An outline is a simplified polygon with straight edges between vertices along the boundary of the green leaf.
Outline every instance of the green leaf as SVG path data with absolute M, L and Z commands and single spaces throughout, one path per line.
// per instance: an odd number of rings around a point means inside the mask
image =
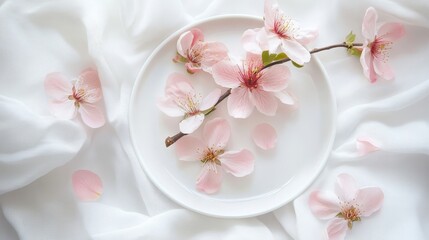
M 284 53 L 283 52 L 278 54 L 277 54 L 274 59 L 274 61 L 277 61 L 282 60 L 288 58 L 288 56 Z
M 356 37 L 356 36 L 352 31 L 346 36 L 345 41 L 345 42 L 348 47 L 352 47 Z
M 353 48 L 355 47 L 347 49 L 348 54 L 359 57 L 361 56 L 362 50 L 357 48 Z
M 292 62 L 292 63 L 295 67 L 300 68 L 301 68 L 305 65 L 301 65 L 293 61 Z
M 262 53 L 262 61 L 264 65 L 270 64 L 269 63 L 269 57 L 270 55 L 268 50 L 264 51 Z

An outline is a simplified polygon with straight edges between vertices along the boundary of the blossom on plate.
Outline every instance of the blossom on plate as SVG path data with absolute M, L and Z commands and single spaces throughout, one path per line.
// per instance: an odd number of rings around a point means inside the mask
M 242 43 L 245 50 L 254 53 L 259 54 L 264 50 L 269 50 L 269 52 L 284 52 L 293 61 L 300 65 L 310 61 L 310 53 L 303 45 L 308 44 L 318 36 L 318 32 L 315 30 L 309 30 L 300 28 L 298 22 L 287 17 L 284 12 L 280 9 L 276 0 L 273 2 L 266 0 L 265 2 L 264 15 L 264 28 L 250 29 L 245 31 L 242 37 Z
M 94 201 L 98 199 L 101 195 L 103 191 L 103 188 L 101 180 L 99 176 L 93 172 L 88 170 L 78 170 L 73 173 L 72 178 L 72 186 L 75 194 L 80 200 L 85 201 Z
M 328 224 L 327 231 L 328 240 L 334 240 L 344 239 L 348 229 L 352 229 L 353 223 L 357 221 L 361 221 L 361 217 L 368 217 L 380 209 L 384 199 L 384 195 L 381 189 L 377 187 L 368 187 L 358 188 L 356 183 L 353 177 L 347 174 L 338 174 L 335 190 L 336 195 L 330 192 L 315 191 L 311 193 L 309 200 L 309 206 L 314 215 L 321 219 L 331 219 Z
M 399 23 L 384 23 L 377 29 L 377 20 L 378 16 L 376 11 L 373 7 L 367 8 L 367 10 L 363 20 L 362 29 L 362 33 L 365 39 L 360 60 L 365 75 L 373 84 L 377 79 L 378 77 L 382 77 L 383 79 L 390 80 L 394 78 L 394 73 L 390 66 L 387 63 L 389 57 L 388 52 L 393 42 L 402 37 L 405 33 L 404 27 Z
M 93 128 L 97 128 L 103 126 L 105 122 L 105 119 L 103 114 L 96 104 L 102 97 L 102 92 L 97 71 L 92 69 L 86 69 L 78 77 L 70 81 L 63 75 L 60 73 L 52 73 L 47 75 L 44 84 L 46 93 L 49 99 L 49 109 L 55 116 L 64 119 L 71 119 L 75 117 L 78 111 L 79 112 L 84 123 Z
M 200 161 L 202 164 L 202 170 L 197 179 L 196 185 L 198 190 L 211 194 L 217 192 L 220 187 L 222 179 L 222 169 L 226 172 L 231 174 L 236 177 L 243 177 L 253 172 L 254 168 L 254 158 L 251 152 L 245 149 L 238 151 L 226 151 L 225 149 L 230 137 L 230 127 L 227 121 L 221 118 L 215 118 L 205 124 L 203 131 L 203 140 L 194 137 L 189 135 L 182 137 L 176 144 L 176 152 L 179 160 L 186 161 Z
M 230 61 L 223 61 L 213 66 L 212 71 L 212 75 L 215 81 L 218 85 L 232 89 L 231 94 L 228 98 L 227 103 L 228 111 L 231 116 L 237 118 L 246 118 L 252 113 L 255 106 L 262 113 L 269 116 L 275 115 L 278 106 L 277 97 L 282 102 L 286 104 L 293 104 L 293 99 L 288 93 L 286 89 L 288 85 L 288 81 L 290 76 L 290 72 L 287 66 L 283 65 L 277 65 L 261 70 L 263 66 L 261 56 L 249 53 L 246 60 L 241 64 L 236 64 Z
M 181 133 L 189 134 L 195 131 L 201 125 L 205 118 L 205 114 L 213 108 L 221 95 L 221 89 L 215 89 L 204 98 L 197 94 L 195 90 L 183 74 L 175 73 L 169 76 L 165 89 L 165 96 L 158 101 L 158 108 L 167 115 L 173 117 L 183 117 L 183 119 L 179 125 Z
M 201 70 L 208 72 L 210 72 L 210 67 L 220 61 L 228 58 L 228 51 L 225 45 L 219 42 L 205 42 L 203 34 L 201 30 L 194 28 L 182 34 L 179 38 L 177 44 L 177 52 L 176 57 L 172 60 L 176 62 L 181 62 L 185 63 L 187 70 L 191 74 Z

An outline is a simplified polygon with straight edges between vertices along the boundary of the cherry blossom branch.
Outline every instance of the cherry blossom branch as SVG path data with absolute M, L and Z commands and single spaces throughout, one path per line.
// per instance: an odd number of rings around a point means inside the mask
M 340 44 L 336 44 L 328 46 L 321 48 L 316 48 L 309 52 L 312 54 L 328 50 L 335 48 L 345 48 L 350 49 L 354 47 L 359 47 L 364 45 L 362 43 L 358 43 L 348 44 L 344 42 Z M 178 133 L 172 136 L 170 136 L 165 139 L 165 143 L 166 147 L 168 147 L 175 143 L 178 140 L 188 134 L 185 134 L 181 132 Z M 206 116 L 213 112 L 214 111 L 216 106 L 225 99 L 231 94 L 231 89 L 229 89 L 223 94 L 222 94 L 216 103 L 210 111 L 205 114 Z M 284 59 L 276 61 L 274 61 L 264 66 L 261 70 L 268 68 L 272 66 L 285 63 L 291 61 L 291 59 L 287 58 Z

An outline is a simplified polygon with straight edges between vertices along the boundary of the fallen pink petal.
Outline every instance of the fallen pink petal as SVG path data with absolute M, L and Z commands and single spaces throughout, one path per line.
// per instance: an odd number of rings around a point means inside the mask
M 260 124 L 259 124 L 253 129 L 252 134 L 252 138 L 255 144 L 259 147 L 264 150 L 267 150 L 275 148 L 277 143 L 277 133 L 275 129 L 270 124 L 266 123 L 262 123 Z
M 380 210 L 384 199 L 384 195 L 381 189 L 377 187 L 368 187 L 358 188 L 355 179 L 351 176 L 345 173 L 338 175 L 335 187 L 335 193 L 316 190 L 310 194 L 309 203 L 310 210 L 312 211 L 315 216 L 321 219 L 331 219 L 328 223 L 326 234 L 330 240 L 333 239 L 344 239 L 347 231 L 352 229 L 354 223 L 362 220 L 362 217 L 368 217 Z
M 98 199 L 102 195 L 103 191 L 103 186 L 101 180 L 99 176 L 93 172 L 88 170 L 78 170 L 73 173 L 72 178 L 72 186 L 75 194 L 78 199 L 82 201 L 94 201 Z
M 367 137 L 360 137 L 356 139 L 356 148 L 358 151 L 359 155 L 363 156 L 376 151 L 380 150 L 380 144 L 375 140 L 371 138 Z

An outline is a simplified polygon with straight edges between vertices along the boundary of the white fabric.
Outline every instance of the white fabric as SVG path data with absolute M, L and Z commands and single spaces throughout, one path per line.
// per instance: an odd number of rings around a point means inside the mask
M 141 67 L 149 55 L 162 40 L 179 28 L 198 19 L 229 13 L 263 16 L 263 0 L 233 1 L 226 0 L 196 1 L 191 0 L 63 1 L 4 0 L 0 5 L 0 239 L 322 239 L 327 222 L 314 217 L 308 207 L 308 194 L 315 189 L 333 190 L 336 175 L 343 172 L 353 175 L 361 186 L 372 185 L 381 187 L 385 195 L 385 202 L 380 212 L 355 224 L 347 239 L 429 239 L 429 209 L 427 202 L 429 195 L 429 95 L 429 70 L 427 66 L 429 53 L 429 2 L 425 0 L 376 0 L 352 1 L 342 0 L 320 1 L 313 0 L 279 1 L 281 8 L 306 26 L 319 28 L 320 34 L 313 46 L 321 46 L 341 42 L 351 29 L 359 35 L 363 16 L 367 7 L 374 6 L 379 12 L 379 19 L 400 21 L 405 24 L 407 35 L 394 46 L 389 60 L 396 73 L 396 81 L 371 84 L 364 77 L 358 59 L 346 55 L 344 50 L 339 49 L 318 54 L 330 77 L 338 103 L 338 131 L 333 151 L 326 168 L 310 189 L 291 203 L 275 211 L 256 218 L 234 220 L 210 218 L 179 207 L 164 196 L 150 183 L 138 164 L 128 133 L 128 105 L 133 84 Z M 56 119 L 49 114 L 43 84 L 45 74 L 56 71 L 72 76 L 91 65 L 98 69 L 103 90 L 107 124 L 102 128 L 93 130 L 85 127 L 78 121 L 64 121 Z M 90 169 L 100 176 L 104 185 L 104 193 L 98 201 L 93 203 L 81 203 L 73 196 L 71 185 L 71 175 L 75 169 Z M 362 157 L 354 152 L 355 138 L 368 135 L 380 142 L 382 150 Z

